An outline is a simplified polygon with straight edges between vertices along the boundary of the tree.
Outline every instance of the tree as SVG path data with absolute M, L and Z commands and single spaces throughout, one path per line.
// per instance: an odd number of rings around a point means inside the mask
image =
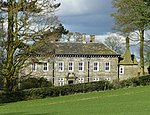
M 111 49 L 115 51 L 119 54 L 122 54 L 123 53 L 122 44 L 122 40 L 120 36 L 116 34 L 110 33 L 112 34 L 108 34 L 110 35 L 106 38 L 105 39 L 104 43 Z
M 143 75 L 144 73 L 144 56 L 143 52 L 144 46 L 144 31 L 150 27 L 150 9 L 149 9 L 150 7 L 148 2 L 144 0 L 113 0 L 113 5 L 116 9 L 116 12 L 111 15 L 114 17 L 115 23 L 115 29 L 120 31 L 124 33 L 127 33 L 127 37 L 131 31 L 132 32 L 133 32 L 137 30 L 139 31 L 140 45 L 140 66 L 141 70 L 140 74 Z
M 44 33 L 46 30 L 50 29 L 51 26 L 57 26 L 59 23 L 54 15 L 55 9 L 60 6 L 60 3 L 56 4 L 55 5 L 54 0 L 42 0 L 44 1 L 38 0 L 8 0 L 6 1 L 0 0 L 0 13 L 4 15 L 3 18 L 6 28 L 7 31 L 6 36 L 3 40 L 4 45 L 3 46 L 4 55 L 5 59 L 4 59 L 2 71 L 4 80 L 4 90 L 6 91 L 10 91 L 15 90 L 18 88 L 19 74 L 20 69 L 22 68 L 25 62 L 34 51 L 33 50 L 33 46 L 32 44 L 36 42 L 39 39 L 41 39 L 41 37 Z

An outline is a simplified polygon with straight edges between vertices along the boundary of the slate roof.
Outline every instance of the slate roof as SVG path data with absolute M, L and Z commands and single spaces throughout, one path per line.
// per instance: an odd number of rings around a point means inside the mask
M 48 43 L 41 45 L 39 45 L 36 49 L 36 54 L 42 55 L 50 53 L 52 53 L 54 50 L 55 48 L 55 54 L 91 54 L 106 55 L 118 55 L 117 53 L 111 50 L 103 44 L 101 43 L 54 43 L 56 44 L 51 43 L 47 44 Z
M 55 54 L 88 54 L 105 55 L 114 55 L 118 56 L 118 54 L 114 51 L 113 51 L 106 46 L 102 43 L 92 43 L 94 42 L 86 43 L 61 43 L 55 42 L 57 43 L 52 43 L 52 39 L 56 40 L 56 36 L 54 35 L 55 36 L 51 36 L 50 39 L 48 38 L 43 39 L 34 45 L 34 53 L 35 51 L 37 55 L 41 55 L 52 54 L 54 51 L 55 48 Z

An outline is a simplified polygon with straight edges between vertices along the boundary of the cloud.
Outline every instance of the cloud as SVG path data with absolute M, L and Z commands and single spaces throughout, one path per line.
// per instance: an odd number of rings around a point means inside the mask
M 93 34 L 99 35 L 100 34 L 105 34 L 108 32 L 112 31 L 113 23 L 112 18 L 110 15 L 111 11 L 112 13 L 114 9 L 113 9 L 111 4 L 111 0 L 58 0 L 56 1 L 61 3 L 61 5 L 56 15 L 58 15 L 60 20 L 66 28 L 67 29 L 74 32 L 78 32 L 82 33 Z
M 93 14 L 95 11 L 95 13 L 102 10 L 104 8 L 104 4 L 101 4 L 100 0 L 70 0 L 72 1 L 68 0 L 58 0 L 56 1 L 61 3 L 60 10 L 58 11 L 58 15 L 62 16 L 66 15 L 64 16 L 81 15 Z M 108 1 L 110 0 L 105 0 Z

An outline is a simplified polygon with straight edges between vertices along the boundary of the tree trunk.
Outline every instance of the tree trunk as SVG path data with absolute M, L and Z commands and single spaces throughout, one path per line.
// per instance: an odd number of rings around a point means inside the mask
M 13 71 L 13 56 L 14 52 L 13 45 L 13 22 L 14 24 L 13 20 L 14 16 L 13 18 L 13 2 L 12 0 L 8 0 L 8 31 L 7 35 L 8 33 L 7 42 L 7 58 L 6 65 L 6 69 L 5 73 L 6 71 L 4 78 L 4 91 L 9 91 L 12 89 L 10 88 L 12 84 L 11 81 L 12 83 Z
M 140 76 L 144 75 L 144 52 L 143 54 L 144 48 L 144 29 L 142 29 L 139 31 L 140 35 Z

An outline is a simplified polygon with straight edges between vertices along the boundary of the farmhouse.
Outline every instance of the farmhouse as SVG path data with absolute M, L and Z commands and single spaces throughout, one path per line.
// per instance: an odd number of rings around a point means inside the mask
M 130 54 L 129 44 L 129 40 L 127 37 L 127 42 L 125 54 L 122 56 L 119 55 L 115 52 L 111 50 L 106 46 L 102 43 L 96 43 L 94 42 L 95 38 L 92 34 L 88 43 L 86 41 L 86 36 L 83 35 L 82 40 L 84 41 L 77 43 L 79 42 L 73 43 L 63 43 L 51 41 L 51 39 L 55 39 L 56 41 L 56 36 L 51 36 L 48 38 L 43 39 L 43 41 L 40 41 L 35 47 L 35 54 L 30 57 L 32 58 L 25 63 L 29 63 L 29 64 L 26 68 L 25 67 L 21 73 L 22 74 L 27 74 L 32 73 L 30 74 L 34 77 L 42 77 L 46 78 L 51 81 L 52 81 L 53 85 L 58 86 L 66 85 L 71 84 L 83 83 L 97 81 L 101 80 L 116 81 L 126 79 L 132 77 L 136 77 L 138 74 L 138 65 L 134 55 Z

